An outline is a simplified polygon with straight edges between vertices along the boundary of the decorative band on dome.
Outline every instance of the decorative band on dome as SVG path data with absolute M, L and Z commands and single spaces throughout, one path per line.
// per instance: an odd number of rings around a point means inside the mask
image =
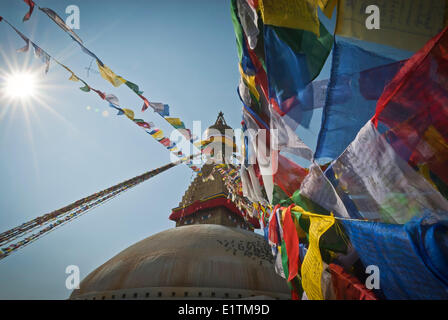
M 227 195 L 223 193 L 220 193 L 203 200 L 198 200 L 187 206 L 172 209 L 172 213 L 169 217 L 170 220 L 176 221 L 182 217 L 186 217 L 198 211 L 212 208 L 217 207 L 224 207 L 236 214 L 245 220 L 249 223 L 255 228 L 260 228 L 259 222 L 256 218 L 250 217 L 246 217 L 237 207 L 230 199 L 227 199 Z

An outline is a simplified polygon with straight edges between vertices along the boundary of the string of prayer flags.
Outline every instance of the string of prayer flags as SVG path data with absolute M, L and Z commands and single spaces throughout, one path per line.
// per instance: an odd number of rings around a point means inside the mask
M 70 36 L 81 48 L 81 50 L 92 58 L 96 60 L 100 65 L 103 65 L 102 61 L 92 52 L 83 45 L 84 44 L 80 42 L 75 38 L 71 35 Z
M 38 9 L 45 13 L 49 17 L 62 29 L 66 32 L 70 34 L 72 37 L 76 39 L 76 41 L 82 43 L 82 41 L 80 37 L 69 27 L 67 25 L 64 21 L 57 13 L 52 10 L 48 8 L 40 8 Z
M 30 44 L 31 44 L 34 50 L 34 55 L 39 58 L 41 59 L 41 60 L 45 65 L 45 73 L 47 73 L 48 72 L 51 58 L 51 56 L 33 42 L 27 37 L 18 30 L 11 24 L 5 19 L 1 19 L 4 20 L 21 38 L 25 41 L 26 45 L 20 49 L 16 50 L 19 52 L 27 52 L 29 49 Z
M 237 207 L 242 211 L 245 221 L 253 225 L 254 223 L 253 218 L 258 218 L 263 224 L 263 219 L 264 219 L 267 213 L 268 215 L 271 209 L 268 205 L 257 202 L 253 202 L 248 199 L 243 195 L 242 184 L 242 180 L 240 174 L 241 168 L 236 167 L 232 165 L 224 164 L 219 164 L 214 166 L 213 170 L 219 172 L 221 175 L 226 187 L 230 194 L 230 196 Z
M 82 41 L 78 35 L 70 28 L 66 25 L 64 21 L 58 16 L 56 12 L 48 8 L 38 8 L 43 12 L 74 40 L 77 44 L 78 43 L 82 50 L 84 52 L 96 60 L 100 75 L 104 79 L 111 83 L 115 87 L 120 87 L 123 83 L 129 88 L 143 100 L 142 113 L 150 107 L 150 103 L 148 99 L 142 95 L 143 91 L 140 90 L 138 85 L 125 79 L 122 77 L 116 74 L 107 66 L 91 51 L 85 47 Z M 165 107 L 164 110 L 159 113 L 164 119 L 168 112 Z M 101 93 L 95 90 L 93 91 L 97 92 L 103 100 L 104 98 Z M 179 124 L 178 129 L 185 129 L 185 127 Z M 191 137 L 185 131 L 184 133 L 184 137 Z M 87 91 L 87 85 L 82 89 Z M 177 126 L 172 126 L 175 128 Z M 47 67 L 48 70 L 48 64 Z
M 24 35 L 13 26 L 5 19 L 1 19 L 3 20 L 14 30 L 25 42 L 26 43 L 25 46 L 16 50 L 18 52 L 28 52 L 30 45 L 31 41 Z
M 101 77 L 102 77 L 109 82 L 115 87 L 117 87 L 124 83 L 144 101 L 144 104 L 141 111 L 145 111 L 149 106 L 149 101 L 142 95 L 143 91 L 140 91 L 138 85 L 127 80 L 126 80 L 120 76 L 118 76 L 95 55 L 95 54 L 85 47 L 82 41 L 78 35 L 70 28 L 66 25 L 64 21 L 58 16 L 56 12 L 48 8 L 38 8 L 42 11 L 51 19 L 63 30 L 77 43 L 78 43 L 82 50 L 84 52 L 96 60 Z
M 258 210 L 274 255 L 276 273 L 287 279 L 294 299 L 303 295 L 304 299 L 321 299 L 349 294 L 355 299 L 377 299 L 357 279 L 323 269 L 335 261 L 343 261 L 352 273 L 363 272 L 362 265 L 372 265 L 381 260 L 381 271 L 398 258 L 413 266 L 414 252 L 418 252 L 423 263 L 440 282 L 428 284 L 424 291 L 428 297 L 444 297 L 446 293 L 446 263 L 431 260 L 431 253 L 438 258 L 444 249 L 426 246 L 425 240 L 435 244 L 436 230 L 444 233 L 445 224 L 415 230 L 415 222 L 428 210 L 432 217 L 419 225 L 426 227 L 445 220 L 448 212 L 448 168 L 448 111 L 448 90 L 444 79 L 448 78 L 447 28 L 412 57 L 412 53 L 443 28 L 448 10 L 447 1 L 399 0 L 379 3 L 381 29 L 365 28 L 366 16 L 372 24 L 372 18 L 365 10 L 369 3 L 359 0 L 231 0 L 231 15 L 237 43 L 240 78 L 237 90 L 243 105 L 243 158 L 240 170 L 241 194 L 251 201 L 276 205 L 267 222 L 263 211 Z M 296 127 L 309 128 L 314 109 L 323 106 L 323 114 L 315 154 L 297 136 Z M 387 271 L 388 291 L 385 297 L 422 297 L 417 293 L 400 292 L 399 267 Z M 330 19 L 337 5 L 335 40 L 318 19 L 317 7 Z M 400 244 L 386 253 L 369 248 L 379 237 L 379 246 L 386 246 L 380 233 L 391 227 L 388 238 Z M 331 51 L 333 50 L 330 79 L 315 81 Z M 258 136 L 251 131 L 260 129 L 277 129 L 276 138 L 268 134 L 266 143 L 257 143 Z M 364 224 L 362 234 L 353 228 L 345 234 L 342 227 L 347 224 Z M 350 241 L 361 258 L 359 262 L 354 250 L 345 256 Z M 315 161 L 329 158 L 334 161 L 321 165 Z M 312 164 L 304 169 L 297 157 Z M 438 282 L 425 273 L 426 282 Z M 371 229 L 376 233 L 368 238 L 365 233 Z M 271 152 L 277 138 L 278 152 Z M 404 284 L 414 292 L 419 289 Z M 335 224 L 335 219 L 340 219 L 343 224 Z M 417 276 L 408 273 L 409 280 Z M 409 241 L 399 248 L 404 239 Z M 399 252 L 402 256 L 393 258 Z
M 64 207 L 36 218 L 24 223 L 19 226 L 6 231 L 0 234 L 0 259 L 7 257 L 12 253 L 25 246 L 30 244 L 49 232 L 86 213 L 92 209 L 98 206 L 141 183 L 185 161 L 189 161 L 192 157 L 180 159 L 178 162 L 173 162 L 135 177 L 103 190 L 84 198 L 76 201 Z
M 85 92 L 93 91 L 93 92 L 97 93 L 100 98 L 108 102 L 109 106 L 117 110 L 119 115 L 123 114 L 134 123 L 146 131 L 152 129 L 151 124 L 141 119 L 135 119 L 135 115 L 133 110 L 119 107 L 119 100 L 114 94 L 107 94 L 90 86 L 70 69 L 66 66 L 55 59 L 48 54 L 42 49 L 36 45 L 27 37 L 21 33 L 13 26 L 9 22 L 2 18 L 0 21 L 3 20 L 14 30 L 18 33 L 21 38 L 27 43 L 26 49 L 28 50 L 30 43 L 33 47 L 36 55 L 39 57 L 47 64 L 46 71 L 48 71 L 49 62 L 52 59 L 70 73 L 71 75 L 69 80 L 74 81 L 80 81 L 85 85 L 79 89 Z M 175 152 L 175 144 L 167 138 L 163 136 L 163 132 L 159 129 L 156 140 L 177 156 L 182 157 L 184 156 L 181 151 Z M 190 160 L 185 163 L 195 172 L 201 171 L 198 167 L 194 166 L 191 160 Z
M 318 38 L 315 33 L 302 29 L 297 29 L 268 25 L 264 16 L 264 26 L 258 25 L 259 29 L 263 29 L 264 33 L 258 34 L 258 38 L 263 37 L 263 41 L 256 43 L 264 43 L 264 50 L 258 51 L 247 44 L 247 24 L 244 28 L 242 21 L 246 24 L 252 19 L 250 12 L 236 1 L 231 1 L 231 8 L 232 18 L 237 42 L 241 79 L 238 91 L 244 106 L 244 119 L 243 128 L 246 127 L 245 132 L 250 129 L 268 128 L 271 121 L 271 128 L 282 130 L 281 135 L 291 137 L 290 133 L 283 129 L 290 127 L 293 136 L 297 136 L 294 131 L 298 124 L 308 127 L 318 95 L 314 93 L 320 93 L 321 106 L 323 102 L 324 93 L 328 80 L 318 84 L 324 89 L 318 88 L 310 83 L 319 73 L 332 47 L 333 37 L 319 22 L 316 27 L 322 29 Z M 291 163 L 283 154 L 278 154 L 278 159 L 285 160 L 280 163 L 289 165 L 276 168 L 266 167 L 262 170 L 261 175 L 268 199 L 272 200 L 273 190 L 281 185 L 290 196 L 300 186 L 300 182 L 307 173 L 304 169 Z M 245 163 L 252 149 L 258 162 L 253 168 L 258 167 L 261 162 L 268 163 L 276 162 L 275 159 L 265 159 L 261 156 L 263 150 L 271 150 L 271 145 L 253 147 L 252 143 L 243 143 Z M 280 125 L 275 128 L 272 127 L 272 116 L 271 107 L 283 118 Z M 307 153 L 299 147 L 287 150 L 285 145 L 285 152 L 292 150 L 309 160 L 312 156 L 311 150 Z M 274 2 L 270 1 L 269 6 L 282 6 L 281 2 Z M 293 177 L 295 171 L 300 172 L 300 180 Z M 317 22 L 317 4 L 313 12 Z M 327 1 L 323 1 L 318 4 L 324 6 L 329 5 Z M 302 5 L 306 1 L 297 1 L 297 5 Z M 292 178 L 285 180 L 281 179 L 285 177 Z M 268 172 L 276 172 L 274 176 Z M 284 59 L 286 52 L 288 59 Z M 247 182 L 244 186 L 251 186 Z M 250 136 L 247 141 L 253 140 Z M 299 170 L 288 170 L 292 168 Z M 293 181 L 292 185 L 288 184 Z

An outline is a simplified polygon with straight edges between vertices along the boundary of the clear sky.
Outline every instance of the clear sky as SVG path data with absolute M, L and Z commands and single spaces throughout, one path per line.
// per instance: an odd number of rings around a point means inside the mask
M 85 93 L 78 89 L 82 85 L 67 80 L 70 74 L 52 62 L 48 74 L 44 75 L 41 62 L 30 53 L 16 53 L 16 49 L 23 47 L 24 42 L 6 23 L 0 22 L 0 74 L 4 75 L 26 68 L 38 73 L 39 99 L 31 102 L 26 109 L 21 103 L 0 99 L 0 232 L 66 205 L 81 198 L 169 162 L 169 152 L 125 117 L 119 117 L 94 93 Z M 72 3 L 80 7 L 80 29 L 75 31 L 83 40 L 85 45 L 116 73 L 137 84 L 149 100 L 170 104 L 172 116 L 180 116 L 187 126 L 191 128 L 193 120 L 201 120 L 203 129 L 214 122 L 219 111 L 223 111 L 228 124 L 235 128 L 240 127 L 241 107 L 236 91 L 239 77 L 235 39 L 227 0 L 166 0 L 98 1 L 76 0 L 35 0 L 39 6 L 51 8 L 65 19 L 65 8 Z M 0 299 L 66 299 L 71 292 L 65 288 L 65 267 L 73 264 L 79 266 L 82 278 L 123 249 L 153 234 L 175 226 L 168 218 L 172 208 L 177 206 L 193 175 L 188 167 L 181 165 L 169 170 L 123 194 L 0 261 Z M 87 81 L 92 87 L 118 96 L 122 106 L 139 111 L 143 102 L 126 87 L 115 88 L 96 73 L 86 71 L 92 59 L 43 13 L 36 8 L 30 20 L 22 24 L 22 18 L 29 8 L 22 0 L 1 0 L 0 14 L 36 43 Z M 169 128 L 159 116 L 149 110 L 135 116 L 153 122 L 167 133 Z M 302 138 L 314 148 L 316 129 L 311 128 L 311 133 Z M 320 111 L 312 123 L 320 123 Z

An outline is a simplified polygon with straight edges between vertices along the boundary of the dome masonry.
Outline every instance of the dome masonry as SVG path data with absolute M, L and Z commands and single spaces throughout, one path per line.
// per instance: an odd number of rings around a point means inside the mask
M 270 249 L 264 238 L 254 233 L 240 229 L 216 225 L 203 224 L 179 227 L 160 232 L 137 243 L 126 249 L 95 270 L 82 281 L 79 289 L 72 292 L 71 299 L 213 299 L 262 297 L 274 299 L 288 299 L 290 295 L 285 281 L 274 272 L 273 259 Z

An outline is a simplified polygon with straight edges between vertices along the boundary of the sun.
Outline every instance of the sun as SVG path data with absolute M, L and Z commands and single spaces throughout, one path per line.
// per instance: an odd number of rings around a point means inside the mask
M 17 72 L 19 73 L 14 73 L 6 77 L 4 91 L 10 98 L 15 99 L 19 98 L 20 99 L 25 99 L 30 98 L 34 96 L 36 92 L 36 79 L 35 75 L 29 72 Z

